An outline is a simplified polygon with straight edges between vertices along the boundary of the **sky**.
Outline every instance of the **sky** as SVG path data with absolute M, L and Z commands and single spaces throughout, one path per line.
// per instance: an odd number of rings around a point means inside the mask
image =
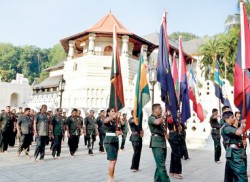
M 167 25 L 168 33 L 177 32 L 189 32 L 199 36 L 212 35 L 225 32 L 225 21 L 227 16 L 237 12 L 237 0 L 7 0 L 0 0 L 0 42 L 11 43 L 15 45 L 34 45 L 43 48 L 49 48 L 58 43 L 63 38 L 82 32 L 91 27 L 111 11 L 129 31 L 141 36 L 159 31 L 160 24 L 164 9 L 168 12 L 167 21 Z

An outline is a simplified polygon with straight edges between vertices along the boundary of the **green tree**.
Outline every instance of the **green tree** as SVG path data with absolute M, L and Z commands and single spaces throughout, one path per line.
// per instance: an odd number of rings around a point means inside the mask
M 200 38 L 200 37 L 194 34 L 186 32 L 174 32 L 170 34 L 169 37 L 170 40 L 177 42 L 179 41 L 179 36 L 182 36 L 182 40 L 185 41 L 187 41 L 195 39 Z

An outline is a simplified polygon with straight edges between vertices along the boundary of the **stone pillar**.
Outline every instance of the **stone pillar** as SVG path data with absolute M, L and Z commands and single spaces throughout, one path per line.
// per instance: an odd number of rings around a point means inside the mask
M 74 55 L 75 45 L 75 41 L 69 41 L 69 46 L 68 57 L 69 59 L 73 59 Z
M 128 46 L 129 36 L 125 35 L 123 36 L 122 37 L 122 56 L 128 56 Z
M 143 56 L 144 61 L 148 61 L 147 58 L 147 54 L 148 46 L 144 44 L 141 46 L 141 52 Z
M 89 34 L 89 38 L 88 53 L 89 55 L 93 55 L 94 54 L 94 50 L 95 46 L 94 45 L 94 41 L 96 37 L 96 34 L 92 33 Z
M 80 45 L 83 49 L 83 55 L 86 51 L 86 42 L 84 40 Z

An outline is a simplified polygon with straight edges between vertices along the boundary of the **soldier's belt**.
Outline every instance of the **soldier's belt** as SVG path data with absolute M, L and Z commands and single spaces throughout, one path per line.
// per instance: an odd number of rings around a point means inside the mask
M 218 128 L 213 128 L 211 129 L 215 129 L 220 130 Z
M 158 136 L 162 137 L 164 135 L 156 134 L 152 134 L 152 136 Z
M 116 136 L 116 133 L 106 133 L 106 136 Z
M 133 135 L 140 134 L 138 132 L 134 132 L 130 133 Z
M 230 144 L 229 146 L 230 148 L 239 149 L 243 148 L 243 145 Z

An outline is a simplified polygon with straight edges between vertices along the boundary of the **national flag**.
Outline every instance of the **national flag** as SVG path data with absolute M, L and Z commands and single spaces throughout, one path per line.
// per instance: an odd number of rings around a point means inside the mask
M 216 61 L 214 71 L 214 82 L 215 90 L 215 94 L 218 99 L 220 99 L 221 103 L 224 104 L 224 99 L 222 90 L 223 82 L 221 78 L 221 76 L 219 66 L 217 59 Z
M 176 92 L 177 97 L 179 94 L 179 89 L 178 85 L 179 87 L 178 78 L 178 71 L 176 57 L 176 52 L 174 51 L 173 57 L 172 72 L 173 76 L 172 74 L 173 78 L 174 84 Z
M 167 31 L 167 13 L 168 12 L 164 11 L 163 17 L 163 21 L 162 24 L 163 22 L 164 33 L 166 41 L 167 49 L 168 49 L 168 53 L 170 53 L 170 48 L 168 36 Z
M 114 25 L 113 36 L 113 55 L 112 59 L 111 78 L 110 77 L 111 83 L 110 96 L 109 107 L 111 108 L 115 108 L 117 112 L 125 106 L 123 90 L 123 85 L 121 71 L 120 60 L 120 56 L 118 46 L 118 40 L 116 31 L 116 27 Z
M 248 130 L 250 127 L 250 75 L 249 66 L 248 66 L 250 61 L 249 54 L 249 38 L 248 19 L 243 2 L 240 2 L 240 7 L 241 29 L 241 35 L 239 40 L 237 53 L 236 58 L 234 73 L 234 103 L 241 113 L 243 119 L 246 119 L 246 126 L 245 130 Z
M 159 37 L 158 60 L 157 58 L 157 80 L 160 84 L 161 88 L 161 98 L 164 103 L 165 101 L 165 105 L 166 109 L 171 111 L 172 116 L 175 123 L 177 123 L 177 116 L 178 104 L 174 87 L 174 84 L 171 72 L 171 68 L 170 67 L 168 51 L 166 39 L 167 34 L 166 33 L 166 26 L 164 29 L 164 25 L 166 25 L 166 18 L 165 20 L 163 16 L 163 21 L 161 25 Z
M 193 110 L 196 112 L 197 116 L 202 123 L 204 120 L 204 115 L 203 108 L 201 104 L 198 99 L 198 96 L 197 91 L 198 93 L 196 80 L 194 74 L 194 72 L 192 66 L 191 65 L 189 73 L 190 72 L 188 81 L 189 89 L 189 96 L 193 103 Z
M 137 79 L 135 88 L 134 107 L 134 118 L 135 124 L 139 126 L 139 128 L 142 128 L 143 109 L 143 108 L 150 100 L 150 95 L 149 88 L 146 75 L 146 66 L 144 62 L 142 54 L 140 54 L 140 58 L 138 70 L 137 75 Z
M 185 123 L 191 116 L 190 106 L 189 97 L 188 85 L 187 81 L 186 68 L 186 63 L 185 61 L 183 52 L 182 47 L 182 39 L 180 35 L 179 42 L 179 73 L 180 89 L 180 93 L 181 111 L 181 119 L 182 123 Z

